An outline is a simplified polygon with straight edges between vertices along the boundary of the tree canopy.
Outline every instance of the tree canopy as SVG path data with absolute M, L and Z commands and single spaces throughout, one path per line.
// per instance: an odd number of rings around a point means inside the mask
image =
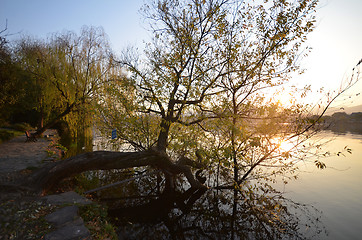
M 130 105 L 124 106 L 124 98 L 119 98 L 119 109 L 115 115 L 125 116 L 119 113 L 132 110 L 133 120 L 129 121 L 128 117 L 118 119 L 119 124 L 114 118 L 102 118 L 108 127 L 125 126 L 129 129 L 136 130 L 135 138 L 126 137 L 122 139 L 139 149 L 154 147 L 159 151 L 172 155 L 193 158 L 198 154 L 197 159 L 206 158 L 207 165 L 224 159 L 226 165 L 233 165 L 235 173 L 243 165 L 244 175 L 239 178 L 237 172 L 234 179 L 239 185 L 257 165 L 269 159 L 275 158 L 281 154 L 270 155 L 278 149 L 276 143 L 271 143 L 266 140 L 281 133 L 281 120 L 293 124 L 288 127 L 289 133 L 299 131 L 304 127 L 296 122 L 302 110 L 297 106 L 282 110 L 276 105 L 269 104 L 265 101 L 268 89 L 276 88 L 289 80 L 290 74 L 299 68 L 297 59 L 302 51 L 302 47 L 307 35 L 314 27 L 314 13 L 317 1 L 301 1 L 297 2 L 275 1 L 260 5 L 256 3 L 227 1 L 155 1 L 143 7 L 143 14 L 150 22 L 150 29 L 154 37 L 145 52 L 144 57 L 140 57 L 130 50 L 124 52 L 119 61 L 131 74 L 131 83 L 139 101 Z M 254 150 L 259 152 L 259 159 L 246 159 Z M 124 134 L 124 127 L 118 130 Z

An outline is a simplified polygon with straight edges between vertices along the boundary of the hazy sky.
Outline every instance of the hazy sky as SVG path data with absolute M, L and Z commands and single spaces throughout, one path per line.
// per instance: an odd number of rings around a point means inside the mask
M 27 34 L 39 37 L 46 37 L 48 33 L 58 32 L 64 30 L 70 30 L 78 32 L 83 25 L 102 26 L 108 35 L 115 50 L 119 50 L 128 44 L 141 43 L 147 34 L 142 25 L 141 17 L 138 11 L 143 4 L 143 0 L 107 0 L 103 1 L 97 0 L 0 0 L 0 26 L 5 26 L 6 18 L 8 21 L 8 32 L 15 33 Z
M 32 35 L 38 37 L 46 37 L 48 33 L 66 30 L 72 30 L 78 32 L 83 25 L 103 26 L 111 41 L 113 48 L 118 52 L 123 48 L 131 44 L 141 45 L 148 35 L 139 12 L 144 0 L 58 0 L 0 0 L 0 28 L 3 29 L 8 19 L 8 33 L 18 33 Z M 352 68 L 362 57 L 362 0 L 322 0 L 317 13 L 318 25 L 315 31 L 310 34 L 308 43 L 313 49 L 309 56 L 303 60 L 303 67 L 307 69 L 306 73 L 296 80 L 303 83 L 312 84 L 315 88 L 324 87 L 331 89 L 337 89 L 344 78 L 348 77 Z M 362 98 L 354 98 L 352 105 L 362 104 Z M 353 88 L 355 93 L 362 91 L 362 83 Z
M 318 23 L 315 31 L 310 34 L 308 42 L 309 46 L 314 48 L 307 58 L 304 59 L 303 66 L 308 70 L 303 74 L 301 78 L 316 87 L 323 87 L 331 89 L 338 89 L 342 80 L 344 80 L 350 76 L 352 68 L 362 59 L 362 0 L 325 0 L 320 4 L 320 8 L 317 11 L 317 15 Z M 362 92 L 362 80 L 357 84 L 348 92 L 347 96 L 342 97 L 337 101 L 337 105 L 343 106 L 356 105 L 362 104 L 362 96 L 355 97 L 357 93 Z M 342 99 L 348 99 L 345 101 Z

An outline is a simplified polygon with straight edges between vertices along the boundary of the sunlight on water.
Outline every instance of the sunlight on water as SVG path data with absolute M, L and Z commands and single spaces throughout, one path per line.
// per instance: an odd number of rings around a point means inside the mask
M 327 168 L 322 170 L 316 168 L 312 161 L 308 162 L 307 161 L 299 163 L 299 168 L 301 172 L 297 181 L 293 181 L 283 187 L 286 193 L 286 195 L 299 202 L 313 205 L 323 212 L 322 220 L 327 229 L 328 235 L 324 239 L 360 239 L 360 233 L 362 213 L 362 135 L 347 134 L 334 136 L 336 135 L 326 134 L 323 139 L 334 139 L 323 147 L 326 151 L 337 152 L 343 150 L 346 145 L 352 149 L 352 154 L 345 153 L 338 156 L 333 156 L 320 160 L 326 163 Z M 281 149 L 288 149 L 289 145 L 281 143 Z

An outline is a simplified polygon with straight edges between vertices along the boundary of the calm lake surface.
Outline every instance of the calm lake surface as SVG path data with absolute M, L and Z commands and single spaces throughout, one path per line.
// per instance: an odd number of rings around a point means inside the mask
M 362 135 L 352 134 L 340 134 L 324 133 L 323 139 L 334 139 L 323 148 L 335 152 L 342 151 L 345 145 L 352 149 L 352 154 L 345 153 L 345 157 L 341 156 L 339 157 L 335 156 L 323 159 L 328 168 L 321 170 L 317 169 L 314 164 L 303 163 L 299 165 L 301 172 L 298 180 L 290 182 L 284 186 L 285 196 L 301 203 L 310 204 L 314 206 L 322 212 L 321 220 L 326 228 L 328 235 L 321 235 L 318 239 L 362 239 Z
M 320 218 L 321 223 L 325 228 L 326 234 L 313 235 L 312 239 L 334 239 L 338 240 L 349 239 L 362 239 L 362 135 L 346 133 L 347 134 L 337 134 L 330 132 L 323 132 L 315 137 L 322 142 L 332 140 L 323 146 L 323 150 L 336 153 L 343 150 L 345 146 L 352 149 L 352 155 L 344 151 L 344 156 L 333 156 L 321 159 L 328 167 L 322 170 L 318 169 L 313 162 L 316 159 L 309 159 L 309 162 L 301 162 L 299 165 L 300 172 L 297 180 L 291 181 L 285 185 L 278 185 L 276 188 L 284 193 L 285 197 L 301 204 L 305 204 L 315 207 L 321 214 L 317 213 L 316 217 Z M 93 150 L 98 150 L 103 149 L 112 150 L 111 146 L 98 146 Z M 301 232 L 305 231 L 308 237 L 308 229 L 301 229 Z M 300 224 L 303 225 L 303 219 Z M 304 223 L 308 224 L 308 220 Z

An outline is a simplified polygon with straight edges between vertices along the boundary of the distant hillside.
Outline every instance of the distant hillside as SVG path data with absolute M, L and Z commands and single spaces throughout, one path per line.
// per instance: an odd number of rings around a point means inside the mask
M 348 114 L 345 112 L 337 112 L 333 114 L 330 116 L 324 116 L 323 119 L 325 125 L 328 126 L 327 129 L 339 133 L 344 133 L 348 132 L 358 134 L 362 134 L 362 111 L 358 111 L 360 112 L 354 112 L 350 114 Z
M 345 112 L 348 114 L 350 114 L 354 112 L 362 112 L 362 105 L 357 105 L 359 106 L 350 107 L 345 109 Z
M 333 113 L 340 112 L 344 112 L 348 114 L 350 114 L 356 112 L 362 112 L 362 105 L 358 105 L 358 106 L 337 108 L 332 107 L 327 111 L 327 115 L 332 115 Z

